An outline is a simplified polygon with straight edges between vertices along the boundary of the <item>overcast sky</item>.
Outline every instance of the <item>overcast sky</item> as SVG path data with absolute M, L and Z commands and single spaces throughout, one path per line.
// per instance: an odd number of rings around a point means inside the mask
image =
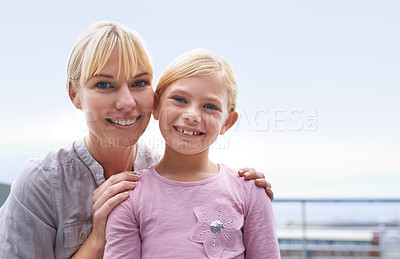
M 229 133 L 218 141 L 213 149 L 212 159 L 236 167 L 251 166 L 265 173 L 272 184 L 277 197 L 399 197 L 400 171 L 400 15 L 400 1 L 339 0 L 331 1 L 153 1 L 2 1 L 0 5 L 0 75 L 2 79 L 0 101 L 2 120 L 0 130 L 0 145 L 8 144 L 65 145 L 85 135 L 86 128 L 81 114 L 70 104 L 65 87 L 65 72 L 68 56 L 81 31 L 91 24 L 101 20 L 118 21 L 138 31 L 148 43 L 155 65 L 155 83 L 166 65 L 178 55 L 195 48 L 205 48 L 225 57 L 231 62 L 239 82 L 239 122 Z M 156 123 L 152 122 L 143 139 L 156 147 L 161 143 Z

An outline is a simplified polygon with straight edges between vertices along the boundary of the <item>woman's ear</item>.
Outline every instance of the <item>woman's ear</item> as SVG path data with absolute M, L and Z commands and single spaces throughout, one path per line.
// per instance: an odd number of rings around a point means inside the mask
M 154 101 L 152 113 L 155 120 L 158 120 L 159 118 L 159 113 L 158 109 L 159 105 L 158 106 L 159 101 L 159 97 L 157 93 L 155 93 L 154 96 Z
M 82 109 L 80 101 L 78 95 L 77 97 L 77 93 L 76 89 L 77 87 L 73 85 L 73 84 L 70 79 L 69 84 L 69 96 L 71 101 L 77 109 Z
M 238 113 L 235 111 L 232 112 L 231 111 L 223 126 L 221 129 L 220 134 L 221 135 L 225 134 L 237 121 L 238 119 Z

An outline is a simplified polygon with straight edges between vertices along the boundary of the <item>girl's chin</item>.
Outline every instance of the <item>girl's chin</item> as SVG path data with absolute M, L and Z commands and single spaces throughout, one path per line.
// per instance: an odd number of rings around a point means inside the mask
M 210 147 L 199 147 L 198 145 L 196 146 L 192 146 L 184 144 L 180 144 L 182 145 L 169 145 L 169 149 L 170 148 L 176 152 L 183 155 L 196 155 L 201 153 L 208 149 Z

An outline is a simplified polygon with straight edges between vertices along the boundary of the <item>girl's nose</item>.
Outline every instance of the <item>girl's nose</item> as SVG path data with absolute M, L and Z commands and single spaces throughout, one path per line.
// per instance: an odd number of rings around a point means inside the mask
M 119 110 L 131 110 L 135 108 L 136 106 L 136 102 L 133 94 L 130 90 L 128 86 L 121 86 L 121 87 L 118 91 L 116 103 L 116 109 Z
M 198 123 L 201 122 L 201 111 L 200 111 L 197 109 L 188 109 L 182 113 L 182 117 L 183 117 L 185 121 Z

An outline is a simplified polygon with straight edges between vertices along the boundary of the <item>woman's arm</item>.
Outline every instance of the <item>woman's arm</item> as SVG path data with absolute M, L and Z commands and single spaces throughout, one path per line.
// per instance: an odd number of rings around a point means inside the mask
M 272 190 L 271 189 L 271 185 L 265 178 L 265 177 L 264 173 L 260 172 L 258 172 L 253 168 L 241 168 L 243 169 L 239 169 L 238 174 L 243 177 L 247 180 L 255 180 L 255 184 L 260 187 L 265 188 L 265 190 L 267 194 L 271 201 L 274 199 L 274 194 Z
M 54 247 L 56 232 L 54 216 L 54 197 L 52 189 L 53 185 L 47 175 L 35 161 L 25 163 L 24 167 L 11 187 L 11 191 L 5 203 L 0 210 L 0 258 L 54 258 Z
M 128 190 L 134 189 L 136 185 L 134 181 L 137 181 L 139 178 L 135 172 L 121 172 L 111 177 L 106 181 L 97 189 L 93 192 L 93 228 L 91 233 L 88 238 L 74 255 L 72 258 L 77 259 L 81 258 L 88 259 L 92 259 L 103 258 L 106 241 L 106 225 L 110 212 L 120 203 L 128 198 Z

